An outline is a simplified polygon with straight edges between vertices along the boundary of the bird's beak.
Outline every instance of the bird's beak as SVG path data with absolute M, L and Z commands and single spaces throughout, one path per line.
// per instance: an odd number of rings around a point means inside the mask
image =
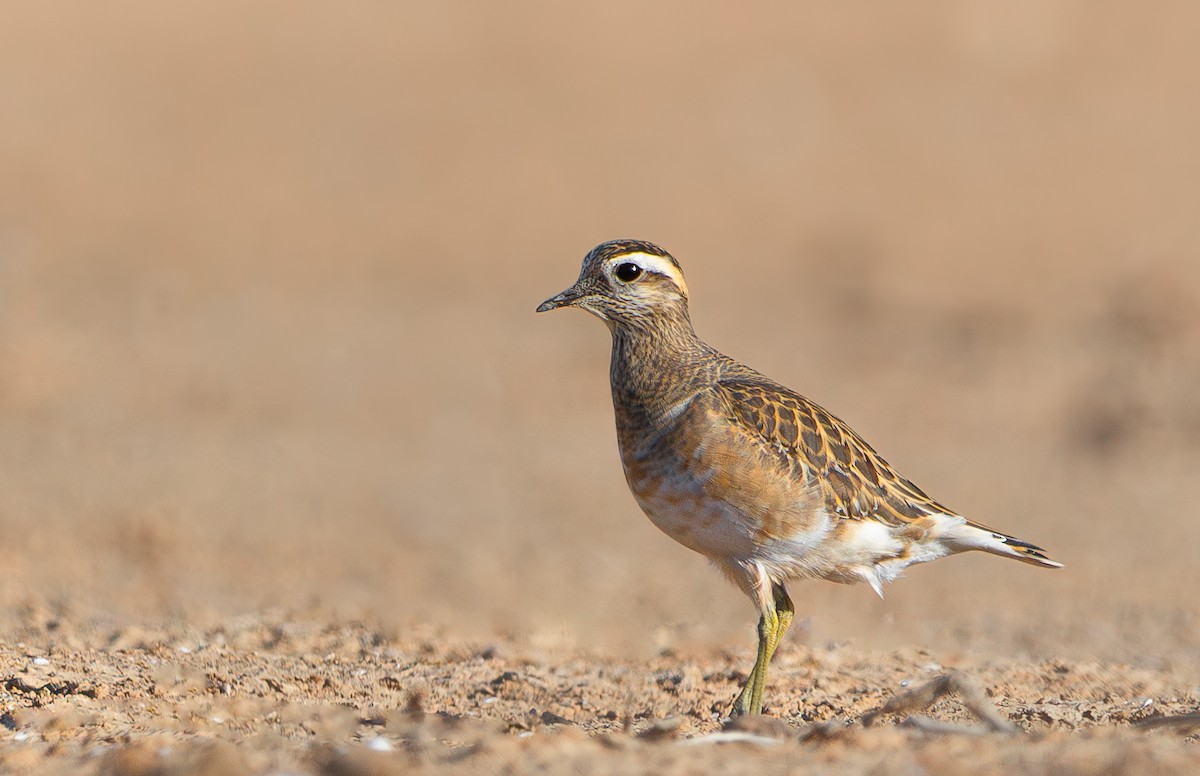
M 560 308 L 573 305 L 586 294 L 577 283 L 569 288 L 545 301 L 536 308 L 536 312 L 540 313 Z

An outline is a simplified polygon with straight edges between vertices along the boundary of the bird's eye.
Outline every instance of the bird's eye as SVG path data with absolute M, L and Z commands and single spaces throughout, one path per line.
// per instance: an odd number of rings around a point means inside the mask
M 643 270 L 640 266 L 634 263 L 622 263 L 615 268 L 614 274 L 617 279 L 624 283 L 630 283 L 636 280 L 642 274 Z

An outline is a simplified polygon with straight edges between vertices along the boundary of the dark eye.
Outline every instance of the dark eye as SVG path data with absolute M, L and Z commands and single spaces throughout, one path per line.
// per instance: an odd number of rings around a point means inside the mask
M 642 274 L 643 270 L 640 266 L 634 263 L 622 263 L 615 268 L 614 274 L 617 279 L 624 283 L 630 283 L 636 280 Z

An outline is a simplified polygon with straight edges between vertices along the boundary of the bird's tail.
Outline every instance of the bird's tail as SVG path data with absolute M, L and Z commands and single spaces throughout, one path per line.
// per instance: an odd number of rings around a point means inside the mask
M 979 550 L 1000 556 L 1013 558 L 1035 565 L 1048 568 L 1060 568 L 1064 565 L 1048 557 L 1045 550 L 1040 547 L 981 525 L 966 521 L 947 532 L 946 540 L 957 550 Z

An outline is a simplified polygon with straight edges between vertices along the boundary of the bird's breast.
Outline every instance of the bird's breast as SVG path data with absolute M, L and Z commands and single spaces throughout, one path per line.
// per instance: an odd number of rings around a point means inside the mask
M 676 541 L 702 554 L 716 559 L 752 557 L 755 551 L 754 530 L 747 520 L 724 502 L 707 495 L 703 478 L 681 467 L 665 467 L 634 461 L 625 463 L 625 473 L 630 489 L 639 505 L 654 525 Z
M 816 541 L 828 530 L 828 521 L 811 486 L 796 479 L 777 459 L 730 431 L 699 401 L 654 427 L 619 429 L 622 462 L 630 489 L 645 513 L 660 530 L 691 549 L 718 560 L 757 558 L 781 541 L 798 548 Z

